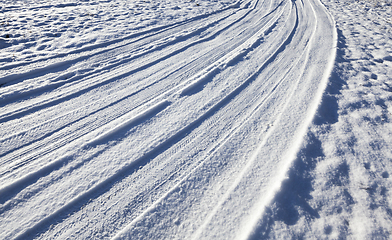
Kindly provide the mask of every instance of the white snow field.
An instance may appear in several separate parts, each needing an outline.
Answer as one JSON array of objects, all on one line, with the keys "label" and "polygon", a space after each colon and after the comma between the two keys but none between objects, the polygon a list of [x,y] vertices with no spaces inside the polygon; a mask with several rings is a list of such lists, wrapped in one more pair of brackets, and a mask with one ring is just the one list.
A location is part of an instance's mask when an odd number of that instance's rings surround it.
[{"label": "white snow field", "polygon": [[392,170],[392,9],[389,1],[278,0],[3,0],[0,7],[0,239],[322,239],[388,239],[392,232],[392,183],[389,175]]}]

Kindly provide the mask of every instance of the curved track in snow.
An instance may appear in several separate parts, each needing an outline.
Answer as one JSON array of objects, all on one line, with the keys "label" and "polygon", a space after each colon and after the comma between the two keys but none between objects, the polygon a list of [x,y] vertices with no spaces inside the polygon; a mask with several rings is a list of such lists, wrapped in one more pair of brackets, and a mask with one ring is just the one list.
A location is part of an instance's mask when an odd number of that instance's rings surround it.
[{"label": "curved track in snow", "polygon": [[57,238],[206,239],[249,239],[256,230],[264,209],[271,201],[295,155],[318,106],[334,61],[336,38],[333,20],[318,0],[286,1],[260,0],[243,2],[218,12],[136,34],[104,46],[90,47],[70,54],[18,65],[2,67],[0,83],[6,84],[0,89],[0,231],[5,239]]}]

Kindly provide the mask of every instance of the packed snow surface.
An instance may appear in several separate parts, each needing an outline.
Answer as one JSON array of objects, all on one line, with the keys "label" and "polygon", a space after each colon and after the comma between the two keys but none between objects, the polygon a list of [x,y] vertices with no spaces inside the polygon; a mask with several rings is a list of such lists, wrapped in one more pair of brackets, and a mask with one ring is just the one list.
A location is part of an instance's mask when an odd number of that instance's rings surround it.
[{"label": "packed snow surface", "polygon": [[0,239],[253,239],[388,238],[392,232],[392,184],[390,176],[392,169],[392,9],[389,1],[277,0],[4,0],[0,5]]}]

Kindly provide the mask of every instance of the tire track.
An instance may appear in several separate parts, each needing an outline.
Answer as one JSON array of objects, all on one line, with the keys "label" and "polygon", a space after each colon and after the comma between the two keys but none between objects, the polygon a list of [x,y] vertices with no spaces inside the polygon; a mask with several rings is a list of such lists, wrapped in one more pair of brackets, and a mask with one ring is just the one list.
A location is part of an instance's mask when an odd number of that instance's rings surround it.
[{"label": "tire track", "polygon": [[[244,17],[236,23],[246,26],[263,24],[223,55],[211,54],[202,55],[204,59],[217,56],[203,68],[193,72],[192,77],[162,88],[158,94],[153,94],[134,105],[137,109],[118,114],[109,121],[103,122],[86,135],[78,135],[82,127],[74,131],[76,137],[72,143],[65,138],[63,148],[78,146],[67,155],[35,170],[30,176],[25,176],[0,191],[0,219],[28,209],[41,201],[43,205],[37,206],[33,216],[23,219],[18,227],[6,232],[6,236],[20,239],[55,236],[67,236],[65,229],[81,229],[84,235],[94,237],[74,223],[80,220],[86,212],[81,210],[87,205],[92,212],[105,213],[104,222],[114,220],[123,206],[129,208],[117,224],[104,227],[109,230],[109,235],[119,237],[123,234],[133,237],[142,236],[168,236],[184,227],[178,236],[217,239],[223,236],[233,238],[232,225],[220,232],[211,226],[223,226],[221,221],[238,222],[253,208],[236,207],[241,201],[240,194],[249,179],[255,180],[253,164],[259,169],[261,165],[271,166],[260,155],[265,156],[270,144],[281,136],[293,133],[292,140],[283,143],[277,149],[300,144],[302,127],[297,131],[291,130],[285,133],[285,123],[297,129],[296,122],[290,123],[286,120],[292,118],[296,121],[304,120],[303,127],[309,120],[318,95],[311,95],[312,102],[302,93],[307,90],[320,89],[313,62],[323,58],[322,54],[316,53],[314,42],[321,40],[307,28],[318,26],[306,12],[307,1],[302,2],[302,7],[296,2],[283,1],[280,6],[282,11],[271,11],[274,15],[267,21],[245,21]],[[250,215],[252,226],[240,226],[236,223],[236,230],[241,229],[239,238],[249,238],[259,218],[260,206],[265,206],[265,199],[258,196],[261,186],[252,186],[250,193],[246,193],[251,203],[261,203],[256,212]],[[158,176],[146,176],[146,187],[138,190],[131,181],[136,172],[144,168],[153,170]],[[197,204],[207,200],[206,196],[220,183],[225,188],[208,203],[214,208],[200,208]],[[111,157],[120,149],[137,146],[124,161],[112,161]],[[171,217],[178,215],[202,217],[192,219],[196,228],[189,228]],[[69,192],[84,189],[78,193],[54,196],[59,193],[58,187],[70,181],[75,181],[76,185],[69,188]],[[156,76],[170,76],[177,71],[179,75],[187,68],[179,64],[164,74],[160,73]],[[183,154],[192,147],[198,148],[202,140],[201,150],[193,150],[195,159],[183,160]],[[291,107],[305,113],[305,117],[290,116]],[[217,159],[222,164],[216,173],[208,171]],[[253,133],[249,129],[257,122],[269,123],[264,126],[254,126],[260,131]],[[115,98],[105,108],[113,111],[114,101],[123,104],[121,98]],[[259,9],[259,2],[248,2],[252,9]],[[104,196],[112,197],[108,203],[98,204]],[[44,201],[45,196],[57,202],[52,206]],[[166,164],[168,168],[159,174],[159,164]],[[244,153],[244,158],[237,162],[233,156]],[[311,104],[309,111],[307,106],[297,108],[296,103]],[[224,181],[213,177],[220,174],[231,181]],[[143,232],[143,224],[150,224],[149,232]],[[106,169],[97,169],[106,163],[114,166]],[[248,14],[250,20],[259,13],[255,11]],[[275,163],[286,166],[290,164],[290,160]],[[137,203],[139,198],[148,200],[146,204]],[[53,155],[61,153],[60,147],[53,150]],[[216,36],[231,37],[222,31]],[[100,229],[91,229],[92,223],[84,223],[94,232]],[[275,159],[279,158],[279,152],[270,155]],[[103,114],[102,109],[96,109],[97,116]],[[50,135],[43,135],[42,140],[50,139]],[[165,232],[160,232],[159,226],[164,226]],[[311,80],[315,75],[317,80],[314,84]],[[239,28],[226,28],[228,32]],[[54,128],[53,134],[62,130]],[[188,193],[178,195],[183,189]],[[232,213],[227,214],[226,209],[232,209]],[[86,115],[86,119],[91,119],[92,115]],[[36,158],[42,161],[44,155]],[[271,189],[264,190],[271,195]],[[145,135],[145,140],[137,137]],[[83,178],[91,173],[91,178]],[[151,183],[147,179],[157,179]],[[155,214],[162,217],[151,218]],[[202,179],[195,182],[194,177]],[[243,143],[248,148],[242,149]],[[289,155],[296,150],[289,150]],[[284,175],[284,170],[277,173]],[[32,147],[31,154],[36,153]]]},{"label": "tire track", "polygon": [[[72,85],[74,90],[70,89],[68,93],[64,93],[64,89],[60,89],[61,93],[59,97],[51,97],[46,100],[33,104],[30,106],[26,107],[26,103],[23,103],[24,107],[15,110],[15,106],[12,106],[12,111],[1,116],[0,117],[0,121],[6,122],[23,116],[32,112],[35,112],[70,99],[74,98],[101,86],[106,85],[117,79],[126,77],[152,66],[181,52],[192,46],[211,40],[217,36],[222,32],[225,31],[232,26],[248,15],[254,9],[250,9],[242,16],[230,24],[210,35],[184,46],[176,51],[171,51],[171,54],[163,57],[160,57],[156,60],[145,65],[132,70],[122,69],[117,70],[118,74],[111,72],[99,77],[101,79],[106,79],[98,81],[96,78],[97,74],[88,74],[90,79],[93,79],[94,84],[88,84],[89,81],[86,82],[83,76],[78,76],[74,74],[73,78],[83,78],[75,83],[75,79],[72,80]],[[168,46],[179,43],[177,40],[168,43]],[[123,61],[120,63],[129,62],[130,58]],[[54,90],[49,86],[45,86],[49,90]],[[209,29],[207,25],[203,30]],[[73,85],[80,83],[81,86]],[[110,68],[115,67],[115,65],[111,65]],[[106,77],[109,76],[113,76],[114,73],[115,77]],[[225,19],[219,19],[220,22]],[[154,49],[155,52],[160,49]],[[153,52],[152,50],[148,50],[148,52]],[[18,100],[21,97],[19,93]],[[192,36],[196,34],[188,34]],[[75,92],[76,88],[79,90]],[[209,27],[213,27],[210,24]],[[161,47],[163,50],[164,46]]]},{"label": "tire track", "polygon": [[[65,100],[71,99],[79,95],[96,87],[97,86],[93,86],[89,88],[91,89],[84,90],[83,92],[77,92],[73,94],[70,95],[72,96],[63,96],[59,99],[57,99],[53,102],[50,102],[46,103],[42,106],[38,106],[32,109],[27,109],[23,111],[28,113],[32,111],[37,111],[42,108],[48,107],[62,102]],[[119,102],[128,98],[129,97],[134,95],[144,89],[140,89],[136,91],[135,91],[127,96],[126,96],[118,101]],[[160,79],[156,82],[150,83],[149,85],[145,86],[143,86],[143,88],[147,88],[160,81]],[[201,42],[209,40],[210,39],[203,39],[195,43],[192,44],[195,45]],[[138,69],[131,72],[126,73],[126,75],[130,75],[134,72],[137,72],[141,69]],[[19,133],[19,135],[25,135],[25,133],[31,130],[26,130],[23,132]],[[119,78],[119,75],[115,77],[110,79],[105,82],[109,82],[113,79]],[[15,118],[20,117],[19,113],[11,117]],[[1,140],[4,142],[13,137],[11,135],[11,137]],[[163,58],[159,59],[154,64],[159,62],[163,60]],[[171,55],[175,55],[175,54],[180,52],[182,51],[178,51],[176,52],[171,54]],[[42,139],[48,136],[48,134],[44,136],[40,138]],[[12,149],[7,152],[11,152],[15,150],[16,149]],[[2,120],[4,121],[9,120],[3,118]],[[124,73],[121,77],[125,77]],[[83,106],[80,108],[84,108],[87,106]],[[233,25],[235,23],[233,23],[229,25]],[[78,109],[74,111],[79,111],[79,109]],[[2,155],[6,155],[8,153],[6,153]],[[11,155],[11,159],[14,158]],[[147,100],[146,102],[150,101],[151,100]],[[226,28],[228,27],[230,26],[226,26]],[[107,105],[110,106],[111,104]],[[104,78],[106,77],[101,77]],[[156,97],[157,98],[160,96]],[[62,126],[65,127],[67,126]],[[51,134],[53,133],[48,133]]]},{"label": "tire track", "polygon": [[[68,83],[73,83],[67,88],[74,87],[69,92],[64,94],[64,89],[61,89],[59,96],[55,96],[40,102],[32,104],[31,106],[24,106],[19,109],[14,109],[9,112],[3,112],[2,116],[0,116],[0,121],[5,122],[13,119],[22,117],[26,114],[57,104],[68,99],[73,98],[93,89],[111,82],[115,79],[121,78],[152,66],[169,57],[175,55],[172,51],[171,54],[163,57],[159,57],[154,61],[138,67],[135,69],[130,70],[126,69],[118,69],[116,73],[105,73],[105,70],[111,69],[133,60],[137,59],[150,53],[154,53],[159,50],[179,43],[179,40],[185,41],[201,34],[202,32],[207,30],[219,22],[224,20],[227,16],[225,16],[217,20],[213,20],[211,23],[183,36],[180,37],[183,39],[175,39],[167,42],[163,42],[163,44],[158,44],[158,48],[150,49],[157,44],[153,42],[150,47],[135,56],[131,53],[129,58],[122,60],[118,60],[102,69],[98,69],[97,72],[94,72],[86,74],[87,79],[94,79],[104,71],[104,76],[99,77],[106,80],[101,80],[94,84],[87,82],[83,75],[81,77],[74,74],[72,78],[69,80],[43,86],[43,89],[34,89],[33,92],[29,91],[25,93],[18,94],[17,99],[19,100],[24,98],[24,94],[29,99],[34,94],[48,91],[52,91],[57,88]],[[204,39],[194,42],[192,42],[188,45],[194,45],[204,40]],[[3,100],[2,104],[10,104],[9,100]],[[179,49],[175,52],[178,53],[182,50],[186,49],[186,45],[181,49]],[[208,37],[212,37],[207,35],[205,41],[208,41]],[[15,100],[11,96],[11,101]],[[86,58],[78,60],[80,61],[86,59]],[[73,59],[72,62],[76,62]],[[78,89],[80,91],[74,91]]]},{"label": "tire track", "polygon": [[[186,132],[193,131],[191,130],[195,128],[192,126],[196,124],[200,124],[205,121],[204,120],[205,116],[207,116],[213,114],[213,112],[215,112],[217,108],[220,108],[222,104],[226,104],[227,100],[232,98],[233,97],[231,93],[230,95],[223,99],[219,104],[214,106],[212,109],[202,116],[203,117],[194,122],[190,125],[176,134],[169,139],[166,140],[163,144],[164,145],[170,144],[171,146],[170,141],[171,143],[173,139],[177,139],[177,138],[181,139],[182,138],[178,136],[185,134]],[[154,150],[147,155],[149,155],[153,154],[155,152],[159,150]],[[233,94],[237,94],[241,91],[237,89]],[[156,149],[160,149],[162,148],[162,143],[159,147],[153,148]],[[101,189],[102,187],[101,183],[96,189]],[[128,170],[128,167],[124,169]],[[111,182],[110,178],[108,181]],[[124,170],[120,171],[123,172]],[[122,175],[121,173],[120,176]]]},{"label": "tire track", "polygon": [[[32,178],[34,179],[41,174],[41,176],[45,176],[47,174],[42,174],[43,171],[47,173],[49,173],[48,169],[56,169],[57,166],[64,164],[65,160],[68,162],[68,159],[71,157],[69,156],[62,158],[59,160],[51,163],[47,166],[43,168],[45,170],[39,170],[37,173],[35,172],[26,177],[21,179],[17,181],[17,184],[13,183],[11,185],[25,186],[26,182],[28,182],[29,181],[24,179],[33,179],[29,176],[32,175],[36,177]],[[265,26],[265,28],[262,28],[262,31],[269,31],[269,28],[271,28],[272,23],[277,20],[274,18],[272,18],[270,23]],[[180,85],[172,89],[171,88],[172,92],[182,92],[185,90],[177,90],[177,89],[182,87],[182,85]],[[246,46],[253,45],[258,42],[257,38],[251,40],[255,43],[250,43],[246,42],[244,45]],[[238,54],[236,55],[240,55],[244,54],[244,52],[232,51]],[[237,56],[232,54],[231,53],[231,58],[228,60],[237,58]],[[278,14],[278,17],[280,17],[282,13],[282,12]],[[257,32],[256,36],[260,35]],[[31,157],[26,158],[31,160]],[[9,190],[9,187],[4,188]],[[18,183],[18,182],[22,182],[23,184]],[[3,191],[0,190],[0,192],[5,192]],[[11,195],[9,194],[4,194],[7,195]],[[218,61],[219,63],[222,61]],[[243,49],[242,46],[241,49]],[[19,189],[21,189],[20,186]],[[184,87],[187,88],[189,87]]]},{"label": "tire track", "polygon": [[[169,211],[175,206],[171,206],[172,202],[176,202],[173,196],[175,192],[178,196],[178,192],[187,192],[187,190],[180,188],[181,183],[178,183],[172,188],[161,198],[130,223],[126,229],[122,230],[114,239],[120,239],[124,237],[128,237],[132,236],[136,238],[139,236],[144,236],[149,235],[142,231],[144,224],[136,225],[138,221],[146,220],[150,226],[166,226],[165,223],[162,223],[162,219],[159,219],[160,223],[155,222],[155,219],[158,220],[157,218],[151,218],[148,214],[160,216],[159,211]],[[242,172],[236,180],[235,184],[230,187],[228,192],[223,196],[225,197],[219,201],[221,201],[218,206],[214,205],[215,209],[211,212],[209,209],[207,213],[212,214],[207,218],[207,222],[204,222],[202,226],[196,233],[194,236],[195,239],[199,239],[204,238],[210,239],[212,235],[202,236],[201,237],[201,233],[206,226],[212,219],[217,212],[219,208],[223,207],[223,203],[229,200],[232,191],[238,189],[238,185],[245,173],[249,170],[250,166],[254,163],[257,155],[259,155],[259,150],[257,150],[254,154],[251,159],[246,165]],[[306,45],[306,51],[304,54],[307,60],[305,62],[301,62],[302,66],[301,68],[302,75],[308,64],[310,50],[310,46],[314,46],[313,41],[314,40],[310,40]],[[296,88],[295,88],[290,92],[290,96],[287,101],[283,108],[279,114],[278,119],[282,117],[284,110],[288,108],[290,104],[289,100],[294,96]],[[251,237],[252,230],[248,231],[250,227],[246,226],[247,230],[243,233],[237,238],[247,238]],[[266,143],[269,134],[270,136],[276,124],[272,124],[274,127],[270,129],[269,133],[262,142]],[[296,86],[298,87],[300,84],[301,77],[298,76]],[[177,201],[181,203],[192,201],[183,199]],[[327,75],[324,75],[323,79],[324,83],[322,85],[325,83],[328,72],[331,69],[327,70]],[[304,129],[306,130],[307,123],[305,123],[301,131],[304,133]],[[264,202],[261,206],[257,205],[257,209],[261,209],[266,203]],[[311,39],[313,39],[316,31],[314,27]],[[294,149],[299,147],[299,143],[295,143],[293,147]],[[217,230],[211,228],[205,231],[209,233],[213,230],[215,231]],[[322,95],[318,96],[316,95],[316,104],[321,99],[317,99]],[[176,209],[181,212],[183,210],[178,206],[176,206]],[[168,207],[157,206],[161,203],[163,205],[167,204]],[[165,220],[171,217],[166,215],[169,213],[165,213]],[[176,228],[169,225],[166,227],[161,228]],[[323,85],[318,91],[320,93],[323,89]],[[300,140],[303,135],[299,134],[300,135],[297,136]],[[294,152],[297,150],[292,150],[294,151],[289,151],[289,155]],[[285,167],[284,170],[280,173],[284,175],[285,171]],[[263,143],[257,148],[260,149],[263,145]],[[242,203],[237,200],[238,205]],[[229,206],[224,209],[231,209]],[[249,186],[249,182],[244,186]],[[262,202],[266,200],[262,197]],[[227,237],[222,237],[223,239],[227,239]],[[213,238],[217,238],[216,234]],[[310,122],[311,119],[305,122]],[[192,204],[197,205],[197,202]],[[286,163],[282,165],[289,164],[290,163]],[[153,228],[149,230],[154,231]],[[310,108],[314,108],[314,104],[313,106]],[[197,176],[199,174],[193,174]],[[266,201],[268,202],[268,196]],[[221,217],[224,215],[218,215]],[[300,61],[298,59],[297,63]],[[270,189],[273,191],[275,189]],[[260,213],[256,211],[257,214]],[[316,14],[313,15],[316,17]],[[315,51],[314,49],[311,51]],[[291,160],[291,158],[288,159]],[[203,193],[204,196],[204,190]]]},{"label": "tire track", "polygon": [[[51,56],[38,59],[31,61],[25,62],[13,63],[6,65],[1,66],[0,71],[13,69],[19,67],[26,67],[26,64],[31,65],[36,64],[33,68],[37,68],[37,63],[42,63],[42,65],[38,67],[37,71],[40,72],[48,68],[47,62],[48,60],[59,59],[55,64],[62,63],[68,63],[63,58],[69,55],[75,55],[92,51],[92,50],[103,49],[93,53],[87,56],[92,56],[98,54],[103,53],[109,50],[115,49],[133,42],[132,38],[133,39],[138,37],[143,38],[156,35],[159,33],[170,30],[179,26],[185,25],[189,23],[195,22],[204,18],[218,14],[223,13],[229,10],[239,8],[240,5],[246,3],[242,0],[240,0],[235,3],[231,5],[224,8],[211,13],[200,15],[188,19],[163,26],[156,27],[138,32],[134,33],[128,35],[111,41],[92,45],[81,48],[77,50],[73,50],[65,53],[61,53],[55,56]],[[20,74],[17,78],[23,78]],[[136,41],[141,40],[137,39]],[[54,66],[50,65],[52,67]]]},{"label": "tire track", "polygon": [[[79,134],[79,136],[73,137],[74,138],[69,138],[69,136],[65,139],[62,140],[63,144],[64,144],[67,142],[77,139],[80,135],[80,132],[78,132]],[[33,156],[28,156],[23,159],[28,159],[28,161],[31,161],[38,158],[43,156],[42,154],[31,157]],[[22,155],[16,156],[14,156],[12,155],[8,157],[9,160],[7,161],[11,161],[13,159],[22,157],[20,156]],[[34,140],[35,146],[32,146],[31,149],[35,149],[39,147],[36,146],[36,142],[37,140],[38,139]],[[18,162],[22,162],[22,166],[21,164],[16,165],[16,167],[18,167],[23,166],[25,162],[23,160]],[[168,91],[174,92],[176,88],[173,88]],[[43,139],[49,135],[44,135],[44,136],[40,138]],[[8,171],[15,170],[15,168],[11,168],[13,169],[8,169]],[[61,129],[64,127],[73,123],[74,122],[72,122],[63,127],[59,129]],[[21,133],[22,135],[26,134],[27,131]],[[83,131],[85,132],[92,131],[90,130],[92,129],[88,130]],[[44,152],[45,155],[50,152],[45,151],[47,152]],[[14,149],[13,149],[8,152],[15,151],[15,149]],[[165,94],[168,93],[166,92],[163,94],[161,94],[161,96]],[[146,102],[152,101],[149,99]],[[157,99],[159,96],[153,98]],[[161,97],[162,100],[165,97]],[[44,145],[41,145],[41,149],[42,147]],[[180,85],[177,88],[178,88],[182,85]],[[113,104],[109,104],[109,106],[111,105]],[[134,93],[130,94],[133,95]],[[28,151],[28,148],[27,150],[24,151]],[[276,10],[275,8],[274,12]],[[138,89],[137,93],[139,91]],[[52,139],[51,142],[53,142]],[[79,110],[74,110],[77,111]],[[4,141],[6,140],[1,140]],[[57,146],[56,149],[58,148]]]},{"label": "tire track", "polygon": [[[213,156],[215,152],[236,133],[240,130],[242,126],[246,123],[249,118],[256,113],[277,88],[285,77],[283,77],[280,82],[276,83],[275,87],[272,87],[268,94],[259,102],[251,113],[242,119],[240,124],[235,128],[226,136],[225,135],[224,140],[215,146],[212,151],[207,154],[206,153],[206,157],[184,176],[179,177],[180,180],[170,189],[161,196],[157,201],[152,204],[123,229],[116,234],[112,239],[115,240],[121,239],[128,238],[132,236],[131,232],[135,225],[145,217],[150,214],[158,208],[158,206],[168,199],[174,192],[178,191],[180,186],[186,181],[207,161],[210,156]],[[298,17],[295,22],[295,25],[291,32],[286,39],[277,49],[267,61],[263,64],[261,66],[257,72],[252,76],[242,85],[233,92],[228,97],[228,99],[234,99],[234,96],[239,94],[241,92],[247,87],[256,79],[258,74],[265,68],[265,65],[271,63],[272,61],[285,46],[289,43],[292,36],[295,32],[295,30],[298,26]],[[214,210],[210,214],[209,219],[214,215],[221,204],[218,204]],[[192,239],[198,239],[199,232],[196,232]],[[271,131],[268,126],[263,133],[269,133]],[[285,75],[286,76],[290,70],[288,70]],[[209,221],[209,220],[206,220],[205,224]],[[268,138],[268,134],[265,138],[266,139]],[[203,225],[199,228],[202,229]],[[247,168],[245,166],[245,171]],[[211,116],[214,114],[210,114]],[[272,126],[275,124],[271,124]],[[226,198],[229,196],[228,194]]]}]

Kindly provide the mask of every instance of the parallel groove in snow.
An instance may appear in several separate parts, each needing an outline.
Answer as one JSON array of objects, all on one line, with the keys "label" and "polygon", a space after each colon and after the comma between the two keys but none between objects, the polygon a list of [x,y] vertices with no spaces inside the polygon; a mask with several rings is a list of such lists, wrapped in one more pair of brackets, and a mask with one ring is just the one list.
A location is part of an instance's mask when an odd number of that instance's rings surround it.
[{"label": "parallel groove in snow", "polygon": [[[157,201],[136,218],[125,228],[118,233],[117,232],[116,236],[112,239],[115,240],[132,237],[132,235],[128,233],[133,228],[135,223],[137,222],[147,214],[153,211],[156,207],[159,204],[175,191],[177,191],[180,185],[188,178],[189,178],[193,172],[205,162],[203,161],[198,164],[196,168],[192,169],[192,171],[185,176],[181,178],[181,179],[173,188],[166,192],[164,196],[163,196]],[[226,138],[225,136],[225,142],[236,132],[238,131],[245,121],[247,119],[256,112],[265,101],[271,94],[280,82],[278,82],[260,103],[252,110],[251,114],[243,118],[243,121],[233,130],[230,133]],[[234,97],[231,95],[237,95],[241,90],[252,82],[255,78],[255,76],[252,76],[240,86],[235,90],[239,91],[233,91],[232,94],[228,95],[227,99],[232,99]],[[261,65],[260,69],[257,72],[264,68],[264,64],[268,63],[270,59],[274,58],[282,47],[286,45],[286,41],[287,41],[291,34],[290,34],[285,41],[272,55],[265,63]],[[181,93],[189,91],[189,88],[194,86],[196,84],[191,84],[191,86],[184,89]],[[196,232],[192,239],[198,239],[199,232]],[[218,148],[224,143],[219,143],[214,149]],[[214,215],[215,211],[212,211],[210,216]],[[207,224],[209,220],[206,220],[205,223]],[[212,155],[214,152],[212,152],[208,155]],[[219,208],[220,204],[215,207]],[[203,228],[202,225],[198,230]],[[224,65],[226,61],[222,61]],[[225,103],[226,99],[222,99]],[[294,28],[291,32],[292,33],[294,32]],[[244,44],[248,45],[247,43]]]},{"label": "parallel groove in snow", "polygon": [[[63,100],[59,99],[58,99],[54,102],[50,102],[46,104],[49,106],[50,106],[57,102],[61,102]],[[131,96],[139,92],[141,90],[138,90],[133,93],[129,94],[129,96]],[[7,139],[12,138],[10,137],[9,137],[6,139],[1,140],[3,141],[7,141]],[[28,109],[25,111],[30,111],[35,109]],[[70,98],[72,95],[71,96],[67,96],[66,98]],[[11,159],[13,159],[16,157],[12,156]],[[105,80],[108,82],[110,82],[110,80]],[[18,134],[24,134],[24,132],[20,133]],[[110,73],[110,75],[113,75],[113,73]],[[173,91],[171,88],[170,91]],[[14,149],[10,150],[13,151],[14,151]],[[93,80],[96,81],[96,79]],[[5,120],[3,119],[2,119],[3,121]],[[42,107],[41,105],[40,108]],[[199,41],[201,41],[200,39]],[[157,60],[156,62],[158,62]],[[129,74],[128,72],[127,74]],[[63,96],[62,98],[64,98]],[[85,105],[84,107],[86,107]],[[27,131],[29,131],[28,129]],[[37,148],[36,146],[35,148]],[[30,156],[29,158],[31,158]]]},{"label": "parallel groove in snow", "polygon": [[[54,103],[49,103],[49,106],[53,104]],[[29,109],[26,111],[30,111],[33,109]],[[6,141],[7,139],[3,139],[2,141]],[[61,99],[60,99],[55,102],[60,101],[61,101]],[[24,134],[23,131],[22,133],[18,133],[20,134]],[[12,137],[8,137],[8,139],[11,138]],[[231,23],[230,25],[232,25]],[[199,40],[198,42],[200,42]],[[69,98],[68,96],[67,98]],[[204,41],[204,40],[203,39],[203,41]],[[4,120],[4,119],[3,118],[3,120]],[[13,150],[12,149],[12,151],[13,151]]]},{"label": "parallel groove in snow", "polygon": [[[28,161],[30,161],[38,157],[42,157],[42,153],[41,155],[35,156],[27,156],[23,158],[28,159]],[[13,155],[18,152],[14,152],[14,153],[6,158],[4,159],[10,159],[20,158],[21,156],[22,155],[17,156]],[[172,89],[169,89],[169,92],[174,92],[175,90],[175,88]],[[37,147],[36,143],[35,146],[31,146],[33,147],[32,149],[38,148]],[[181,88],[181,85],[178,85],[176,88]],[[14,151],[18,149],[13,149],[9,151]],[[139,92],[141,90],[137,90],[135,93]],[[230,25],[233,25],[235,23],[230,23]],[[44,152],[44,154],[50,153],[48,152]],[[28,149],[25,150],[21,149],[24,151],[28,151]],[[5,141],[8,139],[5,139],[1,141]],[[19,166],[20,165],[15,165],[15,162],[14,164],[15,166]],[[25,161],[21,161],[23,165],[23,163]],[[134,93],[130,94],[133,95]],[[164,95],[164,92],[163,94],[160,95]],[[23,131],[22,134],[24,134]],[[157,98],[159,97],[154,97]],[[152,100],[147,100],[150,101]],[[64,140],[63,142],[65,143]],[[80,130],[79,132],[81,132]],[[72,138],[71,140],[73,140]],[[51,142],[53,142],[52,140]],[[58,148],[57,146],[56,148]],[[22,153],[23,155],[23,152]]]},{"label": "parallel groove in snow", "polygon": [[[284,2],[264,1],[237,2],[238,9],[231,7],[215,13],[140,33],[135,40],[129,36],[102,49],[92,47],[75,53],[75,64],[86,70],[76,73],[77,67],[65,64],[60,76],[42,74],[37,70],[35,79],[51,78],[52,82],[42,82],[36,89],[26,86],[24,102],[14,102],[18,94],[6,93],[3,104],[6,110],[0,118],[3,127],[13,133],[1,135],[0,160],[2,164],[0,171],[0,229],[6,238],[22,239],[63,237],[100,238],[173,238],[216,239],[251,238],[263,215],[263,208],[271,200],[291,161],[292,154],[297,151],[307,125],[313,115],[328,76],[333,58],[335,38],[327,33],[335,28],[330,21],[322,23],[326,33],[320,32],[318,16],[326,20],[329,16],[317,0]],[[89,70],[90,62],[99,60],[104,66],[96,70]],[[149,45],[141,46],[137,41],[157,37]],[[35,211],[21,219],[20,215],[33,207]],[[94,223],[92,216],[100,216],[102,223]],[[276,186],[265,188],[273,180],[279,181]],[[188,24],[195,27],[185,31],[182,27]],[[3,66],[2,70],[16,68],[21,66]],[[17,82],[14,86],[24,88],[24,82]],[[114,49],[113,53],[120,54],[115,56],[104,55]],[[158,33],[168,37],[160,42]],[[174,38],[164,34],[177,32]],[[199,24],[204,19],[209,19],[207,23]],[[30,80],[27,73],[23,80]],[[48,59],[36,60],[43,63]],[[276,145],[276,151],[270,150]]]}]

